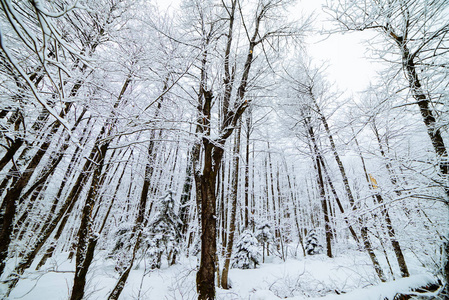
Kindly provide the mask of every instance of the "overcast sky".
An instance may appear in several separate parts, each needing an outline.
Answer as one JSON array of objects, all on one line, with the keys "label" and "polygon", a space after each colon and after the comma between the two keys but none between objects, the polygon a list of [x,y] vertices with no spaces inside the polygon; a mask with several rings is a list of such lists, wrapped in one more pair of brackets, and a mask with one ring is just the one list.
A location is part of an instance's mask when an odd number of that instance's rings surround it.
[{"label": "overcast sky", "polygon": [[[374,35],[370,32],[350,32],[352,33],[325,35],[312,35],[307,38],[309,53],[315,59],[329,62],[328,73],[329,79],[336,82],[340,89],[355,93],[363,91],[376,76],[376,69],[379,69],[379,65],[366,57],[367,45],[363,42]],[[327,14],[323,12],[322,7],[326,1],[324,0],[299,0],[297,6],[306,12],[310,13],[314,12],[317,20],[313,23],[316,29],[329,29],[333,25],[328,20]]]}]

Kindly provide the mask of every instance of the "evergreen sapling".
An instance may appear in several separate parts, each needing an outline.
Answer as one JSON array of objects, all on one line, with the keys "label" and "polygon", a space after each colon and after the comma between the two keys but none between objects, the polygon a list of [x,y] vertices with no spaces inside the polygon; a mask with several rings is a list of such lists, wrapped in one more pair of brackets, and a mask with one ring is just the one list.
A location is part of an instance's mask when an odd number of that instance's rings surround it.
[{"label": "evergreen sapling", "polygon": [[321,253],[323,247],[319,244],[318,239],[316,234],[313,230],[307,235],[306,240],[306,247],[305,245],[307,255],[312,255]]},{"label": "evergreen sapling", "polygon": [[234,259],[234,266],[241,269],[254,269],[259,262],[260,255],[258,249],[258,242],[256,238],[253,233],[249,230],[245,230],[241,235],[239,240],[236,246],[236,253]]},{"label": "evergreen sapling", "polygon": [[161,198],[158,204],[158,210],[148,225],[146,237],[147,235],[148,254],[152,260],[150,267],[153,268],[160,268],[163,254],[166,255],[169,265],[173,265],[176,261],[176,257],[179,252],[179,244],[181,240],[181,234],[179,229],[182,222],[175,210],[175,201],[170,190],[163,198]]}]

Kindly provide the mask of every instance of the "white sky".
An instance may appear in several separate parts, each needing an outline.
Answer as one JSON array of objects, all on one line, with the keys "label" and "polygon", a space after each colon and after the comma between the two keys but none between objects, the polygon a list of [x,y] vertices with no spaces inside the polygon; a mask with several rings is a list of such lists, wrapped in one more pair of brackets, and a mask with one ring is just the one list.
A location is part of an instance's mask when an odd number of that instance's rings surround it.
[{"label": "white sky", "polygon": [[335,81],[341,89],[356,92],[360,92],[366,88],[376,75],[375,71],[375,67],[365,56],[366,47],[361,40],[361,33],[352,33],[347,35],[336,34],[321,42],[312,43],[313,40],[319,40],[316,37],[311,39],[309,49],[310,53],[315,59],[329,62],[329,67],[327,71],[331,81]]},{"label": "white sky", "polygon": [[[371,32],[353,32],[345,34],[317,35],[309,36],[306,40],[309,45],[308,48],[309,54],[315,59],[319,61],[328,62],[329,66],[327,70],[330,82],[336,82],[340,89],[355,93],[363,91],[376,76],[376,69],[379,69],[379,65],[369,60],[366,56],[367,47],[363,41],[373,36]],[[316,18],[314,25],[318,30],[331,28],[332,24],[327,20],[328,16],[323,12],[322,7],[326,1],[324,0],[299,0],[297,5],[299,10],[309,13],[315,12]]]}]

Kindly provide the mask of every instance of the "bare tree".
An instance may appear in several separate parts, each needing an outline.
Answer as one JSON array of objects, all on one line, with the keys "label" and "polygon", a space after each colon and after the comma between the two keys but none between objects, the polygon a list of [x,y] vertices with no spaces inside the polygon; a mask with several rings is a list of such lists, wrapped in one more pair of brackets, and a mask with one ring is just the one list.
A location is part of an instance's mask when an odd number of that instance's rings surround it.
[{"label": "bare tree", "polygon": [[[449,175],[448,154],[438,121],[438,108],[448,104],[444,97],[443,86],[447,85],[447,54],[449,25],[446,13],[449,5],[447,1],[439,0],[429,2],[417,0],[407,1],[380,1],[364,0],[351,2],[329,1],[326,10],[340,27],[341,31],[354,31],[373,30],[381,36],[386,43],[379,43],[383,48],[377,50],[384,57],[391,57],[394,62],[399,62],[412,97],[417,105],[438,161],[439,172],[444,179]],[[443,271],[446,282],[449,282],[449,236],[444,243],[444,256]],[[446,185],[442,184],[447,199],[449,196],[449,189]],[[444,293],[449,294],[448,283]],[[399,77],[393,79],[399,81]],[[446,198],[445,202],[449,203]]]},{"label": "bare tree", "polygon": [[[247,99],[247,92],[250,87],[250,76],[254,61],[259,55],[256,51],[262,51],[261,56],[266,54],[263,44],[271,39],[296,36],[301,32],[298,27],[291,24],[273,23],[274,19],[279,20],[279,12],[286,7],[288,1],[259,1],[253,5],[243,7],[240,1],[233,0],[228,3],[222,2],[214,13],[222,18],[216,19],[207,19],[206,15],[211,14],[211,6],[200,5],[196,0],[190,4],[198,18],[198,27],[202,37],[201,46],[200,67],[198,95],[198,122],[196,133],[199,137],[194,152],[194,166],[195,180],[198,198],[201,203],[201,259],[200,266],[197,276],[197,288],[200,299],[215,299],[216,244],[216,198],[215,189],[217,178],[224,152],[224,145],[233,132],[238,121],[252,99]],[[224,51],[218,55],[222,58],[223,89],[220,94],[218,88],[215,92],[212,79],[215,77],[210,66],[213,57],[212,53],[213,47],[221,36],[222,32],[224,37]],[[216,128],[212,119],[214,109],[219,110],[221,117]],[[244,32],[245,40],[238,43],[234,40],[240,30]],[[214,108],[214,97],[220,97],[220,108]],[[241,43],[246,48],[240,58],[238,53],[242,48]],[[247,16],[248,12],[251,18]]]}]

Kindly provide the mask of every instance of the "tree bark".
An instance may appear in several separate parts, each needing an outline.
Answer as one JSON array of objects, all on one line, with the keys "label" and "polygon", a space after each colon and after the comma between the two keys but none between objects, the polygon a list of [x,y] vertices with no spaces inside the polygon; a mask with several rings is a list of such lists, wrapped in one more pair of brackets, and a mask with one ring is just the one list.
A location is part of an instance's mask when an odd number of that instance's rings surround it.
[{"label": "tree bark", "polygon": [[185,174],[186,172],[180,203],[180,216],[182,223],[180,230],[181,234],[185,237],[187,233],[188,225],[189,207],[191,198],[193,174],[192,155],[193,157],[192,151],[186,154],[188,156],[186,168]]},{"label": "tree bark", "polygon": [[306,256],[306,252],[305,250],[302,231],[303,231],[299,223],[299,217],[297,200],[294,192],[286,161],[284,159],[284,168],[286,173],[288,186],[289,188],[290,196],[293,207],[293,208],[295,223],[297,229],[299,240],[303,254],[304,258]]},{"label": "tree bark", "polygon": [[[335,188],[325,165],[324,166],[324,161],[321,161],[323,170],[328,183],[329,187],[331,191],[334,196],[334,198],[340,211],[344,216],[345,213],[344,208],[339,198]],[[357,244],[359,244],[359,240],[357,235],[348,218],[345,215],[344,219],[347,224],[347,225],[352,236]],[[351,209],[354,210],[355,208]]]},{"label": "tree bark", "polygon": [[[249,106],[248,111],[247,109],[248,114],[246,118],[246,150],[245,155],[246,153],[245,166],[245,197],[244,201],[245,211],[245,216],[244,223],[245,229],[249,229],[250,214],[250,210],[249,195],[250,194],[249,185],[250,175],[249,177],[250,161],[249,162],[250,154],[250,137],[252,129],[252,118],[251,109]],[[255,216],[251,216],[251,220],[253,217]]]},{"label": "tree bark", "polygon": [[268,179],[271,193],[271,198],[273,209],[272,214],[273,218],[273,222],[275,234],[276,246],[279,251],[280,249],[281,240],[280,223],[280,218],[279,213],[280,207],[277,206],[274,185],[273,166],[271,158],[270,148],[270,144],[267,140],[267,147],[268,155],[267,153],[268,158],[267,165],[267,173],[269,176],[269,178],[267,174],[267,184],[268,186]]},{"label": "tree bark", "polygon": [[[433,110],[431,108],[431,101],[423,90],[420,79],[416,70],[415,59],[420,52],[410,53],[407,43],[408,42],[407,35],[403,36],[400,36],[395,33],[392,28],[385,27],[386,34],[395,41],[402,54],[402,66],[405,72],[406,78],[408,79],[409,87],[413,96],[417,102],[422,118],[427,130],[427,133],[430,139],[435,152],[439,161],[439,169],[440,173],[443,177],[447,177],[449,173],[449,164],[448,153],[440,129],[437,125]],[[447,235],[443,245],[444,258],[443,267],[446,284],[445,293],[449,296],[449,235]],[[449,187],[445,186],[444,188],[447,198],[449,198]],[[406,30],[408,30],[409,23]]]},{"label": "tree bark", "polygon": [[6,260],[8,256],[8,250],[12,237],[14,223],[13,222],[16,212],[17,206],[23,190],[36,170],[41,160],[51,144],[53,137],[59,127],[60,123],[56,120],[51,129],[51,132],[47,134],[45,142],[41,146],[31,160],[24,171],[8,190],[4,199],[5,209],[2,216],[0,214],[0,222],[2,225],[0,233],[0,275],[3,274]]},{"label": "tree bark", "polygon": [[341,160],[336,147],[333,136],[331,132],[326,118],[322,112],[313,94],[311,92],[311,97],[315,105],[316,110],[322,123],[327,135],[331,146],[332,153],[337,164],[344,184],[345,191],[352,209],[355,210],[354,206],[355,202],[354,197],[351,190],[344,166]]},{"label": "tree bark", "polygon": [[231,209],[230,222],[230,228],[228,236],[227,248],[224,265],[221,278],[221,287],[224,289],[229,289],[230,287],[228,280],[228,272],[229,272],[235,234],[236,229],[236,225],[237,199],[238,193],[239,173],[240,151],[240,146],[241,124],[239,124],[236,130],[235,135],[235,141],[233,157],[233,170],[232,185],[231,200],[231,204],[230,211]]},{"label": "tree bark", "polygon": [[79,300],[83,299],[86,280],[86,276],[93,257],[94,252],[98,237],[92,232],[92,223],[93,221],[91,217],[95,201],[97,200],[100,187],[99,183],[103,169],[105,157],[110,143],[105,143],[100,146],[96,144],[94,147],[97,149],[95,157],[96,163],[93,172],[93,176],[91,186],[88,193],[87,198],[82,211],[81,224],[78,233],[78,237],[76,257],[76,270],[70,300]]},{"label": "tree bark", "polygon": [[[363,220],[359,217],[359,222],[362,226],[361,234],[364,244],[365,248],[367,251],[369,255],[378,276],[383,283],[387,280],[381,267],[375,254],[371,245],[371,243],[368,236],[368,230],[365,225],[364,227]],[[354,135],[354,140],[358,150],[358,153],[360,157],[365,175],[365,177],[369,185],[370,181],[367,171],[365,161],[362,155],[362,153],[357,139]]]},{"label": "tree bark", "polygon": [[333,257],[332,252],[332,232],[330,224],[329,213],[329,208],[327,207],[327,203],[324,185],[323,175],[322,168],[322,159],[321,155],[317,154],[315,161],[317,168],[317,181],[320,192],[320,200],[324,216],[326,242],[327,256],[331,258]]},{"label": "tree bark", "polygon": [[324,219],[325,230],[326,244],[327,256],[331,258],[333,257],[332,252],[332,233],[329,216],[329,211],[327,205],[325,186],[323,176],[322,165],[324,164],[322,156],[320,151],[318,147],[318,142],[315,135],[311,122],[310,117],[305,117],[304,122],[307,130],[308,136],[311,142],[311,146],[315,167],[316,173],[317,171],[316,178],[319,191],[321,206],[323,211]]},{"label": "tree bark", "polygon": [[377,275],[382,282],[386,282],[387,280],[382,269],[378,260],[373,250],[373,248],[369,239],[368,234],[368,230],[366,226],[362,226],[361,231],[362,240],[363,240],[365,248],[367,251],[371,260]]},{"label": "tree bark", "polygon": [[[213,160],[212,158],[214,146],[205,141],[205,145],[204,154],[205,158],[204,163],[203,173],[200,177],[201,183],[201,229],[202,233],[201,240],[201,259],[196,281],[197,282],[198,300],[206,300],[215,299],[215,282],[216,262],[215,260],[217,248],[216,239],[216,199],[215,194],[216,174],[214,171]],[[214,151],[223,152],[217,149]]]}]

